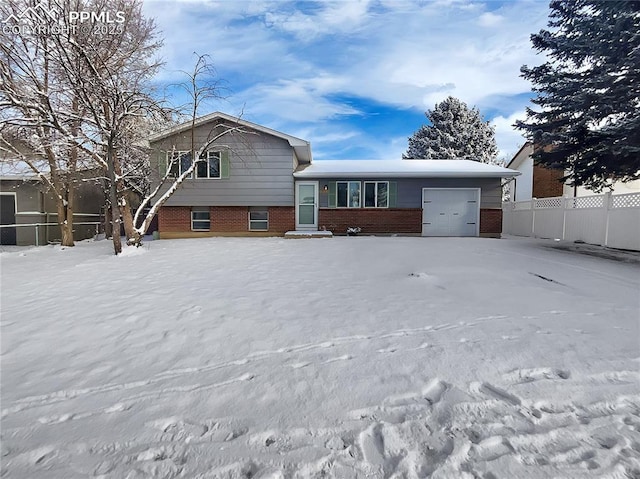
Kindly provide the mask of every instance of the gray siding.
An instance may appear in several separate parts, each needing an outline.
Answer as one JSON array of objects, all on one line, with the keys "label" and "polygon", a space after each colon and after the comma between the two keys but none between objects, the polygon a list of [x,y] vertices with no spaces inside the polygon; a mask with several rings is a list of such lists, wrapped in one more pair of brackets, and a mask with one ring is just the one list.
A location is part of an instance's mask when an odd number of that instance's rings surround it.
[{"label": "gray siding", "polygon": [[[422,208],[422,188],[481,188],[481,208],[501,208],[502,200],[501,180],[496,178],[393,178],[363,179],[359,180],[338,178],[326,179],[318,179],[320,189],[319,202],[319,207],[328,207],[328,194],[323,191],[323,187],[332,181],[392,181],[397,183],[397,208]],[[305,178],[304,181],[316,181]]]},{"label": "gray siding", "polygon": [[0,190],[4,193],[16,193],[16,206],[17,212],[41,212],[43,207],[42,201],[41,186],[39,182],[16,180],[0,180]]},{"label": "gray siding", "polygon": [[[4,193],[16,193],[17,203],[17,212],[42,212],[57,213],[57,204],[53,194],[46,183],[32,180],[14,180],[2,179],[0,183],[0,190]],[[98,180],[93,181],[79,181],[76,188],[74,212],[98,214],[104,204],[104,194]],[[101,173],[78,173],[80,178],[91,179],[101,175]]]},{"label": "gray siding", "polygon": [[[169,206],[294,206],[294,183],[293,176],[294,156],[293,149],[286,140],[258,132],[254,134],[229,134],[214,143],[211,148],[228,150],[230,162],[229,178],[219,179],[187,179],[165,204]],[[190,132],[183,132],[152,144],[152,164],[157,166],[157,162],[166,157],[166,152],[173,149],[185,151],[190,149]],[[204,125],[196,129],[196,148],[206,141],[212,126]]]},{"label": "gray siding", "polygon": [[[29,225],[37,223],[57,223],[57,204],[53,195],[45,183],[29,180],[0,180],[0,188],[3,193],[15,193],[17,214],[15,218],[16,224]],[[101,207],[104,203],[104,195],[100,186],[94,181],[82,181],[77,186],[75,199],[74,218],[74,223],[86,223],[99,221],[99,215]],[[44,226],[26,226],[16,227],[16,244],[21,245],[31,245],[36,244],[36,227],[38,231],[37,237],[39,245],[43,245],[50,241],[60,241],[61,235],[59,225],[46,225]],[[74,224],[74,240],[80,240],[93,237],[96,232],[96,225]],[[88,178],[95,178],[95,173],[79,174]]]},{"label": "gray siding", "polygon": [[400,208],[422,208],[422,188],[481,188],[481,208],[501,208],[502,197],[501,182],[500,178],[434,178],[430,179],[397,179],[397,206]]}]

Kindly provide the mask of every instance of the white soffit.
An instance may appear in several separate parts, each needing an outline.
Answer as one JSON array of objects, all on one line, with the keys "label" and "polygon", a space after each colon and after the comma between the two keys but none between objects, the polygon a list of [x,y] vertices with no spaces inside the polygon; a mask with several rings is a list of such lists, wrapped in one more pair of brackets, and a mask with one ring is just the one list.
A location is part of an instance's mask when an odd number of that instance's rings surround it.
[{"label": "white soffit", "polygon": [[503,178],[516,176],[522,174],[517,171],[502,167],[469,160],[318,160],[307,166],[301,166],[294,173],[294,178],[365,178],[410,177],[421,178],[476,178],[480,177],[495,178]]}]

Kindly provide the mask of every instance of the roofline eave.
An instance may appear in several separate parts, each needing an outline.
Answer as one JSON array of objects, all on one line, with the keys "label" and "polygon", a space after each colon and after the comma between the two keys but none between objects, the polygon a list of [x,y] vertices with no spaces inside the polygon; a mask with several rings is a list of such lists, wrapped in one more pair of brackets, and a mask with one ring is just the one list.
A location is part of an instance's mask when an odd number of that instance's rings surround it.
[{"label": "roofline eave", "polygon": [[302,171],[292,173],[295,179],[310,179],[357,178],[367,179],[368,178],[416,178],[420,179],[441,178],[509,178],[521,175],[522,173],[517,171],[509,172],[491,172],[463,173],[439,172],[417,174],[412,172],[377,172],[373,173],[367,172],[323,172],[317,173]]}]

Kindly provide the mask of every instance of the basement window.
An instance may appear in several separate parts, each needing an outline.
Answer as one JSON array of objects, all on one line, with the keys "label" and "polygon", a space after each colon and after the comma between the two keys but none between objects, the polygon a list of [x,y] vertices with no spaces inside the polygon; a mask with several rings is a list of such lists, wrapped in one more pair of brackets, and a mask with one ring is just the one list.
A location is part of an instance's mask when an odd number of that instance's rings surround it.
[{"label": "basement window", "polygon": [[191,210],[191,227],[192,231],[210,231],[210,213],[209,208],[205,210]]},{"label": "basement window", "polygon": [[268,231],[268,211],[263,209],[258,209],[254,210],[249,210],[249,231]]}]

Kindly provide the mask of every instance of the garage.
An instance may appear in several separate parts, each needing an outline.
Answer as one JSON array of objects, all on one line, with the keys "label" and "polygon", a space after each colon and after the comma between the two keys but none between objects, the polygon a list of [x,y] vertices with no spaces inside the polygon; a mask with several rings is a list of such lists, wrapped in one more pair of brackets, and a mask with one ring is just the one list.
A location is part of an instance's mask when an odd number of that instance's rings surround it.
[{"label": "garage", "polygon": [[480,188],[422,188],[422,236],[479,236]]}]

